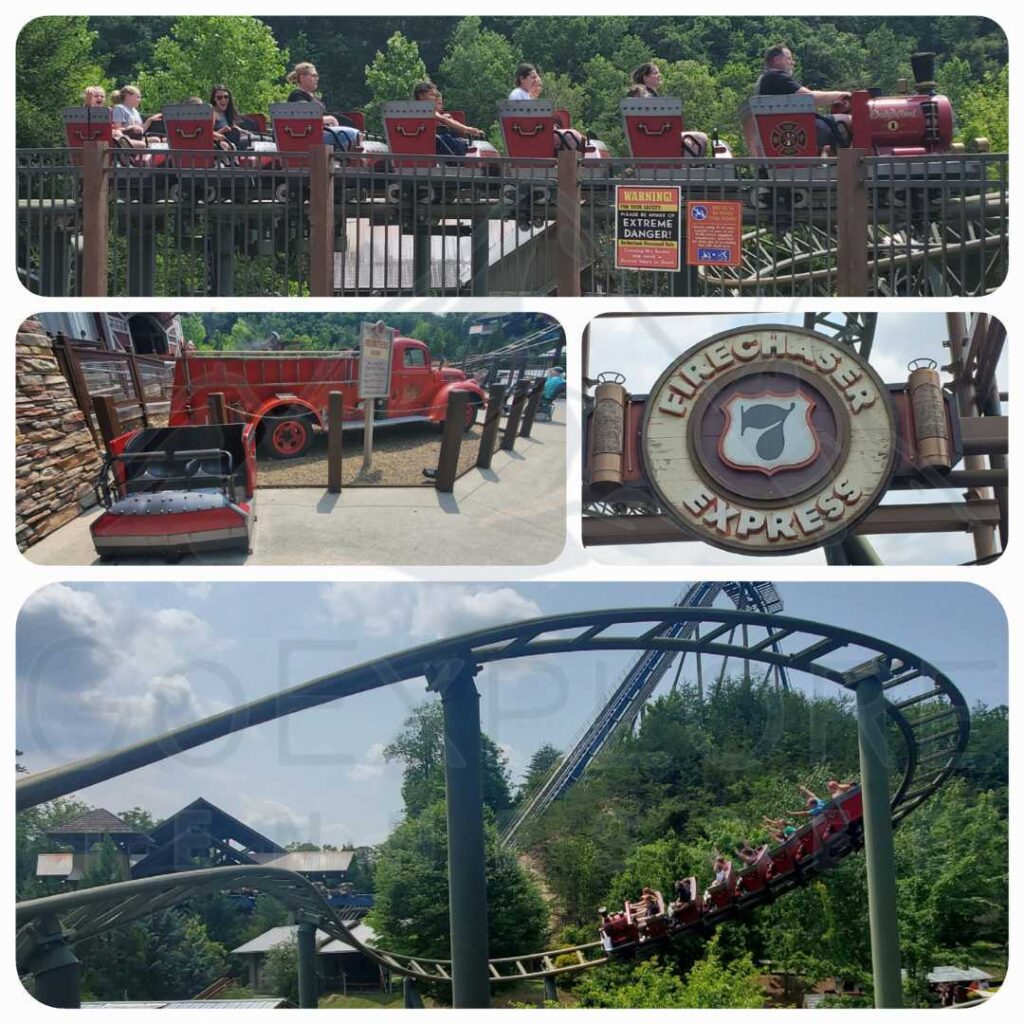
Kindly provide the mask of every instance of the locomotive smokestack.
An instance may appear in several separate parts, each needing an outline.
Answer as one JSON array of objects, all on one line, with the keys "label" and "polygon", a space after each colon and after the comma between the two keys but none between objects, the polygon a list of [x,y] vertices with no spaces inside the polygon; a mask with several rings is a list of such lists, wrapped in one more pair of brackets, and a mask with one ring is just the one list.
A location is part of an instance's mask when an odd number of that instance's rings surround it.
[{"label": "locomotive smokestack", "polygon": [[935,62],[936,54],[932,52],[920,52],[912,55],[910,59],[915,83],[915,87],[918,93],[929,95],[935,94],[936,85],[935,80]]}]

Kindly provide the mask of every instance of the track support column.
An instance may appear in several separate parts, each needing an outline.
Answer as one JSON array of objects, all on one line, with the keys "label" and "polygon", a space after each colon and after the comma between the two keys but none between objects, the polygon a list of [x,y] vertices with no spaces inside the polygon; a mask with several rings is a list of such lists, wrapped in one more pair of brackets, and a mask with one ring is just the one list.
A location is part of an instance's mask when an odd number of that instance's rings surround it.
[{"label": "track support column", "polygon": [[39,919],[35,927],[37,945],[24,966],[33,976],[35,998],[45,1005],[60,1008],[80,1008],[80,979],[81,965],[69,945],[57,918],[51,914]]},{"label": "track support column", "polygon": [[313,922],[301,921],[298,926],[297,936],[298,954],[298,984],[300,1008],[318,1008],[318,991],[316,954],[316,926]]},{"label": "track support column", "polygon": [[556,983],[554,976],[546,973],[543,980],[544,986],[544,998],[545,1002],[558,1002],[558,995]]},{"label": "track support column", "polygon": [[863,807],[864,837],[875,1004],[876,1008],[902,1008],[903,1001],[899,931],[896,910],[896,877],[890,801],[888,745],[885,732],[886,718],[883,684],[891,675],[884,659],[880,657],[846,673],[846,684],[855,690],[858,727],[859,753]]},{"label": "track support column", "polygon": [[402,978],[403,986],[403,1008],[414,1009],[423,1009],[424,1005],[414,978],[406,976]]},{"label": "track support column", "polygon": [[490,1006],[487,905],[483,805],[481,770],[481,736],[478,692],[473,680],[480,668],[470,659],[456,657],[432,667],[427,673],[428,689],[441,695],[444,711],[449,898],[453,1004],[455,1008],[485,1008]]}]

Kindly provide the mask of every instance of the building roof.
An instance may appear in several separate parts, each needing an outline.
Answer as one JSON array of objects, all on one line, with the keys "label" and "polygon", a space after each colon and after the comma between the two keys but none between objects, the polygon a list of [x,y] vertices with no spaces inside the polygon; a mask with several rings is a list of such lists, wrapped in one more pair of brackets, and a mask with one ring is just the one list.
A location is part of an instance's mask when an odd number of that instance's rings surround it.
[{"label": "building roof", "polygon": [[348,870],[354,854],[351,850],[338,851],[288,852],[282,855],[270,854],[256,854],[253,858],[257,863],[300,873],[342,873]]},{"label": "building roof", "polygon": [[[274,927],[231,951],[231,954],[262,954],[279,945],[296,941],[297,925],[285,925]],[[349,944],[333,938],[322,930],[316,929],[316,943],[319,954],[345,953],[357,950]],[[357,940],[365,944],[373,944],[376,938],[375,931],[364,923],[349,925],[349,929]]]},{"label": "building roof", "polygon": [[47,836],[74,835],[99,835],[108,834],[146,836],[143,832],[128,824],[124,820],[105,809],[96,808],[70,821],[46,830]]},{"label": "building roof", "polygon": [[184,818],[191,828],[203,823],[210,830],[220,834],[229,833],[230,837],[255,852],[284,854],[284,848],[208,801],[200,797],[168,818],[151,831],[151,837],[159,845],[171,844],[180,833],[182,825],[179,819]]},{"label": "building roof", "polygon": [[[372,928],[364,922],[349,926],[349,930],[357,940],[366,945],[374,945],[376,938],[376,934]],[[338,939],[332,939],[319,950],[320,955],[336,953],[343,953],[355,951],[355,947]]]},{"label": "building roof", "polygon": [[[273,927],[231,951],[232,954],[247,954],[264,953],[279,945],[291,943],[297,941],[297,925],[284,925]],[[318,948],[330,939],[330,935],[317,928],[316,941]]]},{"label": "building roof", "polygon": [[958,983],[991,980],[991,975],[977,968],[960,969],[954,966],[937,966],[926,976],[928,982],[932,984],[947,983]]}]

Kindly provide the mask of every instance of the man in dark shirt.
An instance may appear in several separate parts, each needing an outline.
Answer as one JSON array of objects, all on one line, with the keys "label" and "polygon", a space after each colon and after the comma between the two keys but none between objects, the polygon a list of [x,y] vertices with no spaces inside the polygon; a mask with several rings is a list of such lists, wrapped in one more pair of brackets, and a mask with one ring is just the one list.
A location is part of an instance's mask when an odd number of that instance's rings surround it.
[{"label": "man in dark shirt", "polygon": [[[834,103],[849,103],[849,92],[826,90],[811,90],[799,83],[793,76],[795,58],[787,46],[780,44],[770,47],[765,53],[763,70],[757,81],[755,89],[757,95],[781,95],[802,94],[811,96],[816,107],[831,108]],[[817,140],[819,152],[827,146],[843,144],[836,130],[836,119],[818,114],[817,119]]]}]

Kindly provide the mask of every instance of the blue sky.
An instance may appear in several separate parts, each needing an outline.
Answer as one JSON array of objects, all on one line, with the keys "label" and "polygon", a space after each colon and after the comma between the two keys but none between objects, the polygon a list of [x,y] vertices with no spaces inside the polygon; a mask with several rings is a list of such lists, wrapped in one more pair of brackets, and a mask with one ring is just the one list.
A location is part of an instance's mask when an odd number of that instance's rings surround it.
[{"label": "blue sky", "polygon": [[[713,314],[658,317],[595,318],[590,325],[590,377],[609,370],[626,374],[626,387],[634,394],[646,394],[674,358],[701,340],[719,332],[758,323],[784,323],[803,325],[803,313]],[[949,362],[949,352],[942,344],[947,334],[945,313],[883,313],[878,317],[871,363],[887,384],[906,381],[908,361],[920,357],[931,357],[940,367]],[[885,564],[959,564],[975,557],[969,533],[873,536],[869,539]],[[727,552],[702,543],[612,546],[589,549],[595,560],[610,564],[641,565],[652,559],[684,565],[763,564],[763,559]],[[956,501],[962,496],[960,490],[898,491],[884,497],[883,503]],[[826,560],[821,550],[770,559],[770,563],[822,564]],[[1008,387],[1006,346],[996,374],[1004,391]]]},{"label": "blue sky", "polygon": [[[24,764],[36,771],[121,745],[328,672],[445,636],[528,617],[589,609],[673,604],[684,583],[528,584],[53,584],[30,596],[19,617],[17,659],[17,731]],[[380,756],[412,707],[434,698],[419,680],[373,691],[260,727],[85,790],[82,799],[116,812],[140,804],[162,817],[202,795],[282,842],[298,838],[333,843],[382,841],[401,812],[400,770]],[[945,670],[969,700],[991,704],[1007,702],[1006,621],[994,596],[971,584],[886,582],[881,584],[779,583],[787,614],[845,626],[904,646]],[[517,780],[533,752],[546,741],[565,749],[633,659],[627,654],[530,659],[487,666],[478,678],[483,728],[505,749]],[[832,690],[830,683],[799,684]]]}]

